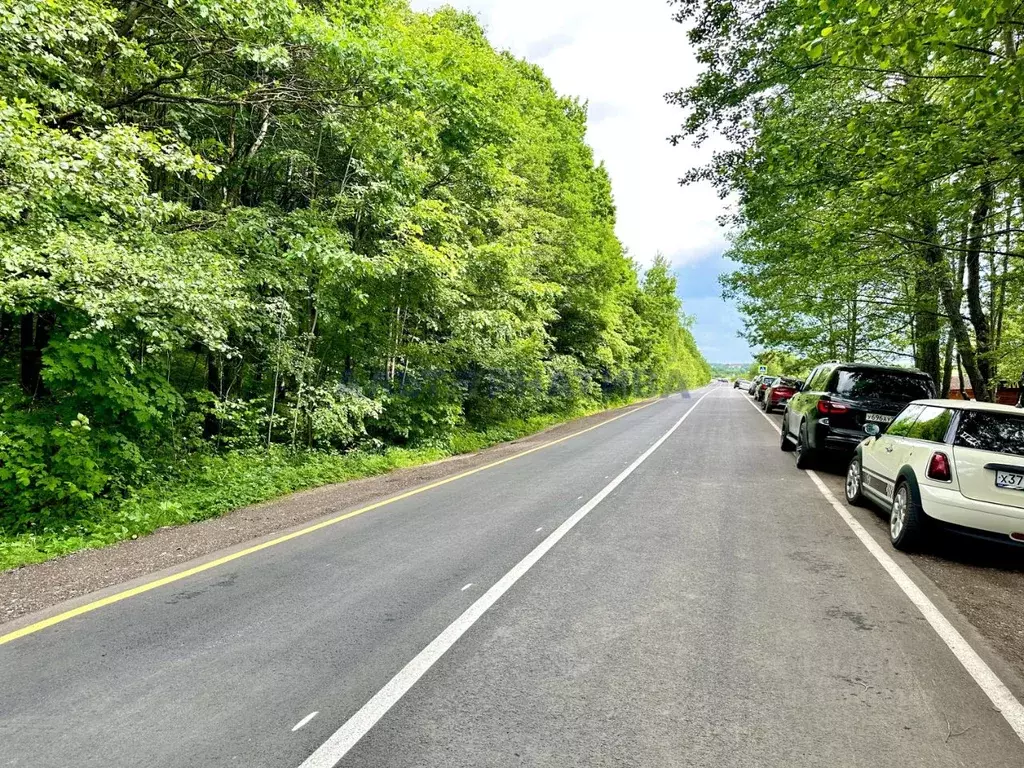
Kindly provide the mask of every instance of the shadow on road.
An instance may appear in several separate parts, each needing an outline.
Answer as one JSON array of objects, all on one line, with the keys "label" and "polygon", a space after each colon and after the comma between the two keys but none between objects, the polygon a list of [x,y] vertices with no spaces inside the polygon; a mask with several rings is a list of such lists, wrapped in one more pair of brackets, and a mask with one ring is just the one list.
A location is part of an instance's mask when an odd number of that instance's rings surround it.
[{"label": "shadow on road", "polygon": [[[943,559],[968,566],[1024,573],[1024,547],[1008,543],[1004,544],[977,538],[945,530],[938,530],[932,539],[926,552],[919,553],[924,556]],[[816,469],[822,474],[845,478],[848,459],[841,457],[827,457],[821,461]],[[888,515],[873,505],[868,508],[874,513],[881,528],[888,528]]]}]

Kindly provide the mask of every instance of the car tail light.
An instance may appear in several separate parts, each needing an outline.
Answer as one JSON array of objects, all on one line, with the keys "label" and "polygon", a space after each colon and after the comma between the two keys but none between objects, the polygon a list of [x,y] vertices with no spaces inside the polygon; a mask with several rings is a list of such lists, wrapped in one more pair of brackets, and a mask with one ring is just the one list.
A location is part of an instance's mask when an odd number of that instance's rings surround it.
[{"label": "car tail light", "polygon": [[817,409],[820,414],[829,415],[843,414],[848,412],[849,408],[844,405],[837,404],[829,400],[822,399],[817,402]]},{"label": "car tail light", "polygon": [[941,452],[934,452],[930,459],[927,471],[927,476],[932,479],[947,482],[952,481],[952,476],[949,458],[947,455]]}]

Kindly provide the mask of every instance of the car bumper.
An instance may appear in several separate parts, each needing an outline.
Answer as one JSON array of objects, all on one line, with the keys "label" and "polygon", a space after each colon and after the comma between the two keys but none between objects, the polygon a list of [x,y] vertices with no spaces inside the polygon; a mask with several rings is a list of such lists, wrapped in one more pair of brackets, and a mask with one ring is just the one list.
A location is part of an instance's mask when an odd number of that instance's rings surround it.
[{"label": "car bumper", "polygon": [[852,453],[865,438],[865,434],[859,431],[837,429],[832,427],[826,427],[818,424],[817,446],[832,451],[846,453]]},{"label": "car bumper", "polygon": [[926,485],[922,483],[920,489],[923,510],[928,516],[941,522],[960,527],[1008,537],[1012,534],[1024,534],[1024,509],[998,504],[967,499],[956,489]]}]

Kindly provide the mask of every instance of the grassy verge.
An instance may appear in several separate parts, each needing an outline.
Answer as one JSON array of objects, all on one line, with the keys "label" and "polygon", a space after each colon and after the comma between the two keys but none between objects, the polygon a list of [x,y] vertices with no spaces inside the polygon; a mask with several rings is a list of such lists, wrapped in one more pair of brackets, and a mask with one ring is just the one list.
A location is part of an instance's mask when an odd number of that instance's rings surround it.
[{"label": "grassy verge", "polygon": [[219,516],[232,510],[297,491],[380,474],[478,450],[535,433],[562,422],[629,403],[595,405],[570,412],[509,421],[481,431],[460,431],[453,436],[448,446],[419,448],[388,448],[379,452],[355,451],[345,453],[293,452],[277,448],[267,451],[250,451],[192,458],[173,478],[140,488],[129,497],[121,500],[97,500],[75,519],[38,532],[9,535],[0,530],[0,571],[43,561],[88,548],[101,548],[125,539],[141,537],[161,527],[182,525]]}]

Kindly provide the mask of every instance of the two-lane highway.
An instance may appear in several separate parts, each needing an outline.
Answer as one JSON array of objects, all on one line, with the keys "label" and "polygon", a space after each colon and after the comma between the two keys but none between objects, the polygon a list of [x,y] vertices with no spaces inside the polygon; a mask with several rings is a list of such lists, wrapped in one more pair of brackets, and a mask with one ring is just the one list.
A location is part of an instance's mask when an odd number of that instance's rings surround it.
[{"label": "two-lane highway", "polygon": [[568,440],[0,644],[0,765],[31,766],[571,766],[1024,765],[1024,744],[982,686],[792,459],[778,451],[772,426],[731,389],[716,387],[667,398]]}]

